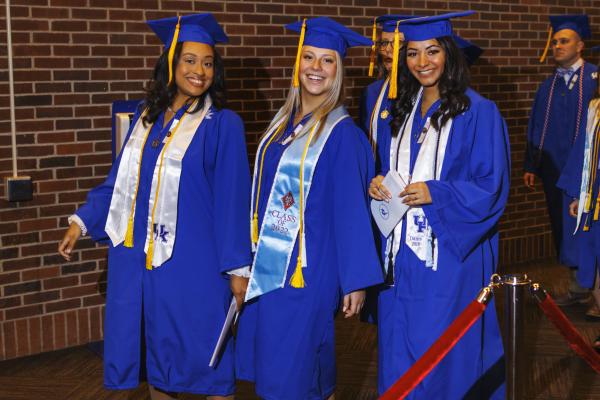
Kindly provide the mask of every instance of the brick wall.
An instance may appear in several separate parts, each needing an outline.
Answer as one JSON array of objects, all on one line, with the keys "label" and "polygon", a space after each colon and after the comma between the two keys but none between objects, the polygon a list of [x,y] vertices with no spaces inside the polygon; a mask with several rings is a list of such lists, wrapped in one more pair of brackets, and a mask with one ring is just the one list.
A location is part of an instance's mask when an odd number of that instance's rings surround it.
[{"label": "brick wall", "polygon": [[[548,13],[589,13],[595,24],[600,23],[600,0],[444,1],[387,0],[218,1],[156,0],[11,0],[19,172],[34,177],[34,201],[12,204],[0,199],[0,360],[101,340],[106,271],[106,250],[87,239],[79,241],[73,262],[65,263],[55,252],[67,224],[66,219],[84,199],[87,191],[102,181],[111,164],[110,103],[115,100],[140,98],[142,86],[162,48],[143,21],[180,13],[212,11],[230,36],[230,44],[220,48],[225,58],[230,107],[239,113],[247,124],[249,151],[253,155],[257,139],[284,98],[295,54],[296,36],[285,33],[282,24],[297,20],[297,16],[328,15],[368,35],[372,16],[388,13],[417,13],[428,14],[468,9],[478,10],[478,15],[456,23],[459,33],[487,50],[472,70],[474,88],[497,103],[509,125],[513,162],[511,198],[501,224],[502,263],[512,263],[553,255],[542,191],[530,192],[520,183],[528,112],[537,84],[553,69],[549,63],[541,67],[536,60],[545,43]],[[5,46],[0,46],[0,177],[11,175],[7,51]],[[369,55],[365,49],[350,49],[347,61],[347,92],[349,109],[355,117],[360,90],[371,81],[366,76]],[[6,43],[5,2],[0,7],[0,43]]]}]

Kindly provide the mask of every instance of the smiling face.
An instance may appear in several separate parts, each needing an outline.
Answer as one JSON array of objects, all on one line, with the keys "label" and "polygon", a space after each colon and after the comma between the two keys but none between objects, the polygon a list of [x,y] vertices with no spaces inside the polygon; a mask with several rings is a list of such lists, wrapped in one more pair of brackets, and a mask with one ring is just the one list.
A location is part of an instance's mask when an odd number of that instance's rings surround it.
[{"label": "smiling face", "polygon": [[555,61],[562,67],[569,67],[575,63],[580,58],[584,45],[577,32],[570,29],[562,29],[554,34],[551,43],[553,53]]},{"label": "smiling face", "polygon": [[324,98],[332,88],[335,80],[338,66],[336,54],[335,50],[319,48],[311,46],[304,46],[302,50],[299,71],[299,78],[303,96],[320,97]]},{"label": "smiling face", "polygon": [[175,80],[177,87],[177,96],[187,98],[200,96],[206,92],[212,84],[214,77],[214,52],[211,46],[203,43],[191,42],[184,42],[182,46],[181,53],[175,71]]},{"label": "smiling face", "polygon": [[[378,48],[378,51],[382,61],[385,68],[388,73],[390,72],[392,68],[393,56],[394,50],[401,51],[398,49],[394,49],[393,45],[394,39],[394,32],[381,32],[381,35]],[[400,48],[402,48],[403,44],[404,36],[400,31]]]},{"label": "smiling face", "polygon": [[445,51],[436,39],[421,41],[410,41],[407,45],[407,66],[412,75],[416,78],[421,85],[426,88],[437,88],[443,73],[446,57]]}]

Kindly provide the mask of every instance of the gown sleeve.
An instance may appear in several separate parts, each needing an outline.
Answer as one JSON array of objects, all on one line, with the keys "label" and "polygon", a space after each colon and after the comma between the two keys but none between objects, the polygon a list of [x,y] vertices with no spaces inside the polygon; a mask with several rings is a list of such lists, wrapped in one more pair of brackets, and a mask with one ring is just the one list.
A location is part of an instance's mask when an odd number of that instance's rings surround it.
[{"label": "gown sleeve", "polygon": [[579,194],[581,185],[582,174],[586,137],[586,126],[590,118],[594,118],[593,111],[590,106],[586,115],[586,119],[580,126],[580,131],[574,144],[570,152],[566,163],[557,182],[557,187],[561,189],[570,197],[575,198],[579,198]]},{"label": "gown sleeve", "polygon": [[[461,143],[463,148],[470,148],[470,151],[462,153],[455,162],[461,168],[468,168],[467,172],[460,175],[462,179],[436,180],[426,182],[431,193],[432,203],[423,207],[425,213],[434,233],[442,245],[446,246],[462,261],[489,235],[495,232],[497,223],[504,210],[509,191],[510,163],[510,152],[506,125],[494,103],[486,100],[478,104],[470,119],[457,117],[450,133],[450,139],[460,141],[470,137],[471,144]],[[449,142],[446,151],[446,157],[448,157]]]},{"label": "gown sleeve", "polygon": [[369,113],[367,108],[368,86],[361,92],[359,111],[359,125],[366,135],[370,134],[369,133]]},{"label": "gown sleeve", "polygon": [[367,190],[370,181],[374,175],[374,160],[368,142],[357,126],[345,124],[343,132],[338,132],[339,139],[336,144],[337,149],[333,162],[334,179],[332,188],[333,192],[334,210],[335,239],[338,263],[338,270],[341,287],[344,294],[383,282],[383,278],[373,235]]},{"label": "gown sleeve", "polygon": [[[75,213],[83,222],[86,228],[88,233],[94,241],[105,243],[109,242],[109,238],[105,231],[105,227],[107,219],[115,183],[121,159],[122,152],[121,151],[113,164],[105,181],[90,191],[87,196],[86,202],[77,209]],[[141,114],[141,103],[138,107],[128,131],[127,135],[123,143],[127,143],[130,135]]]},{"label": "gown sleeve", "polygon": [[230,110],[222,110],[219,117],[217,138],[214,187],[213,186],[215,220],[214,231],[220,268],[223,273],[243,267],[251,264],[250,224],[249,219],[250,183],[250,174],[246,148],[244,124],[239,116]]},{"label": "gown sleeve", "polygon": [[528,123],[526,149],[524,160],[524,171],[527,172],[533,173],[539,176],[539,168],[536,166],[537,148],[540,139],[538,136],[540,135],[543,128],[543,120],[539,121],[545,111],[542,106],[545,103],[539,98],[544,97],[542,93],[546,93],[543,84],[536,93],[532,107],[530,117]]}]

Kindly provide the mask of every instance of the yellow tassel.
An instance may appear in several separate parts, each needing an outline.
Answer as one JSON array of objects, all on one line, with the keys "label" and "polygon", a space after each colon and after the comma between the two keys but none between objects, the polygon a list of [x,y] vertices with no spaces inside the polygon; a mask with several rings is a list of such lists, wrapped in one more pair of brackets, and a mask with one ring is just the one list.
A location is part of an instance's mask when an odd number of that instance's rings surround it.
[{"label": "yellow tassel", "polygon": [[397,86],[398,68],[400,45],[400,37],[398,27],[401,21],[398,21],[394,33],[394,38],[393,59],[390,79],[390,83],[388,97],[390,99],[395,99],[397,96]]},{"label": "yellow tassel", "polygon": [[171,42],[168,55],[168,67],[169,77],[168,84],[172,83],[173,75],[172,67],[175,49],[177,43],[180,27],[180,21],[181,17],[179,15],[177,24],[175,28],[174,35]]},{"label": "yellow tassel", "polygon": [[305,283],[302,270],[302,262],[301,257],[299,254],[297,261],[296,269],[295,270],[290,280],[290,285],[295,288],[303,288],[305,287]]},{"label": "yellow tassel", "polygon": [[131,248],[133,247],[133,216],[130,216],[129,220],[128,221],[127,228],[124,241],[124,247]]},{"label": "yellow tassel", "polygon": [[597,198],[595,208],[594,216],[593,220],[598,222],[600,210],[600,194]]},{"label": "yellow tassel", "polygon": [[304,18],[303,21],[298,46],[294,72],[293,83],[293,87],[299,87],[299,71],[301,55],[302,47],[303,45],[306,28],[306,18]]},{"label": "yellow tassel", "polygon": [[153,253],[154,248],[153,243],[154,245],[152,238],[149,242],[148,248],[146,256],[146,269],[148,270],[152,270],[153,266],[152,267]]},{"label": "yellow tassel", "polygon": [[373,42],[371,47],[370,60],[368,76],[372,78],[374,71],[374,67],[376,55],[376,24],[376,18],[373,19],[372,41]]},{"label": "yellow tassel", "polygon": [[542,63],[544,62],[548,52],[551,42],[553,31],[552,27],[550,27],[549,30],[547,41],[545,48],[539,62]]},{"label": "yellow tassel", "polygon": [[258,229],[258,219],[257,212],[255,212],[253,216],[252,223],[251,222],[252,243],[256,244],[258,241],[258,234],[259,236]]}]

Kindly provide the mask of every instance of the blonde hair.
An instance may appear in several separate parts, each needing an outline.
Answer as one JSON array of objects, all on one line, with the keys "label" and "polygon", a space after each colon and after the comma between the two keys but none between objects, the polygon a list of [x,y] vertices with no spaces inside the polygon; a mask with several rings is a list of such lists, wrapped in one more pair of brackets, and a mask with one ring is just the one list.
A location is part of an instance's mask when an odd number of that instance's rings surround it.
[{"label": "blonde hair", "polygon": [[[344,87],[343,83],[344,79],[344,71],[343,60],[338,52],[334,50],[336,62],[336,72],[332,86],[323,102],[316,108],[311,117],[298,133],[295,137],[295,139],[307,134],[316,124],[325,120],[328,114],[343,102],[343,97]],[[299,110],[301,103],[301,92],[300,87],[294,87],[292,79],[286,100],[271,122],[266,132],[270,132],[274,128],[276,123],[281,120],[285,127],[288,124],[293,112]],[[318,138],[324,125],[321,123],[318,129],[314,136],[314,141]],[[279,135],[283,135],[283,130],[281,130]],[[292,75],[292,77],[295,73],[295,68]],[[278,138],[273,139],[278,141]]]}]

